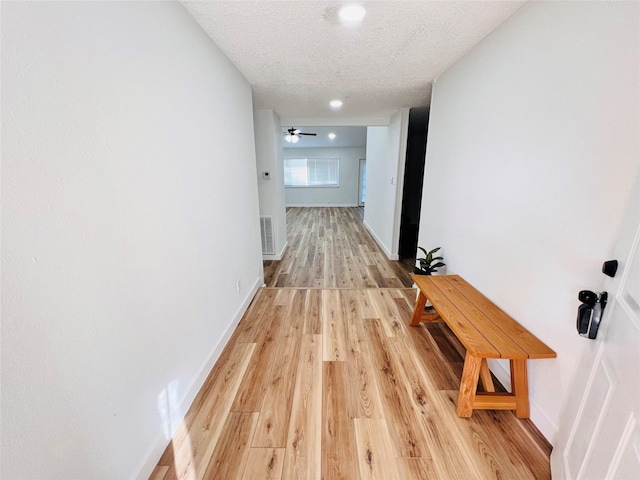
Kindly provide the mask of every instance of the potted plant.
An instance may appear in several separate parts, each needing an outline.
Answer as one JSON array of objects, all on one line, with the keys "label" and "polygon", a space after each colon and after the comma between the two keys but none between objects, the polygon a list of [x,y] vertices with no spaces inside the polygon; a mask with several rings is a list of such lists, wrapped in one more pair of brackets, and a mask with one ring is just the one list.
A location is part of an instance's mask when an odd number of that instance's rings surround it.
[{"label": "potted plant", "polygon": [[418,261],[420,266],[414,266],[414,273],[420,275],[432,275],[432,273],[436,272],[438,268],[446,265],[439,260],[443,260],[443,256],[433,256],[442,248],[440,247],[436,248],[428,252],[422,247],[417,247],[424,254],[424,258],[417,258],[416,261]]},{"label": "potted plant", "polygon": [[[442,247],[438,247],[428,252],[423,247],[417,247],[424,254],[424,258],[418,258],[415,260],[419,262],[420,267],[414,265],[414,274],[421,275],[431,275],[437,271],[437,269],[446,265],[440,260],[444,260],[442,256],[434,256]],[[431,303],[428,299],[425,305],[425,312],[433,312],[434,310]],[[416,291],[417,295],[419,294],[419,290]]]}]

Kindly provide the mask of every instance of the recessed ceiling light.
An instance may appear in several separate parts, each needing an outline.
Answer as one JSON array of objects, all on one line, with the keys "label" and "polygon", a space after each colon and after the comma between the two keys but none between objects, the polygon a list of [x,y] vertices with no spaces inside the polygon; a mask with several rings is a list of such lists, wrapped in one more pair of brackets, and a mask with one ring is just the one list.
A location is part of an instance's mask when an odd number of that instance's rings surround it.
[{"label": "recessed ceiling light", "polygon": [[342,22],[350,24],[358,23],[363,19],[366,14],[366,10],[364,6],[359,4],[348,4],[339,9],[339,16]]},{"label": "recessed ceiling light", "polygon": [[336,138],[336,134],[332,132],[328,134],[328,138],[332,140]]},{"label": "recessed ceiling light", "polygon": [[340,100],[339,100],[335,99],[337,100],[333,100],[330,102],[330,106],[335,109],[339,108],[342,106],[343,102]]}]

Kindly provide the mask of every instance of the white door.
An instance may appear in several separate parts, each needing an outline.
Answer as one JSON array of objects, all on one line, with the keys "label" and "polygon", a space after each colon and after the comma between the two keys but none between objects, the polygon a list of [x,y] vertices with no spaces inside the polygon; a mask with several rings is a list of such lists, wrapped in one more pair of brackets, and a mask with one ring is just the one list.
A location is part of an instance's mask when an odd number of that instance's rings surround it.
[{"label": "white door", "polygon": [[597,480],[606,479],[635,480],[640,479],[640,239],[640,197],[637,184],[619,239],[614,257],[620,264],[615,278],[607,279],[605,290],[609,292],[609,302],[604,313],[597,339],[583,341],[591,343],[579,369],[560,425],[559,438],[551,457],[552,475],[554,479],[579,480]]}]

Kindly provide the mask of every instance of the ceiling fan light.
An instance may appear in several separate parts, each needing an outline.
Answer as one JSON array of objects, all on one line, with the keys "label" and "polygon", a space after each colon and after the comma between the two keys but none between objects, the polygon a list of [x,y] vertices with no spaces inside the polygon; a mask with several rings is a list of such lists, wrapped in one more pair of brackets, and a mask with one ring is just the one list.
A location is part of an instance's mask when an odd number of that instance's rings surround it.
[{"label": "ceiling fan light", "polygon": [[284,135],[286,136],[284,137],[287,142],[291,143],[292,141],[292,135],[288,133],[288,134]]},{"label": "ceiling fan light", "polygon": [[298,142],[299,141],[299,137],[296,135],[291,135],[291,139],[290,142],[294,143],[294,144]]},{"label": "ceiling fan light", "polygon": [[331,140],[332,140],[336,138],[336,134],[332,132],[328,134],[328,138]]}]

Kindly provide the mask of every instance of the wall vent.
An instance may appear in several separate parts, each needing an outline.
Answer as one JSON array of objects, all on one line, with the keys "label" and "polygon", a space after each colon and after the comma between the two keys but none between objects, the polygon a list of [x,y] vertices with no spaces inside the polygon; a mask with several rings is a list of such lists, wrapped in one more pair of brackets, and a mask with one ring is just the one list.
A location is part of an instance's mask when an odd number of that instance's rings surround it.
[{"label": "wall vent", "polygon": [[262,254],[267,254],[274,255],[275,253],[274,231],[273,226],[273,217],[269,216],[260,216],[260,223],[262,246]]}]

